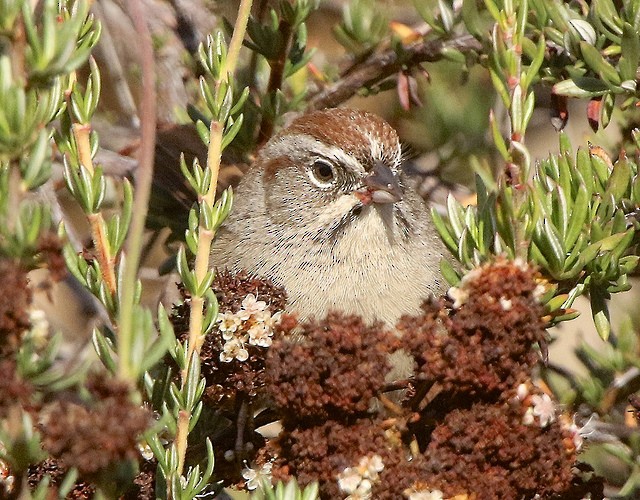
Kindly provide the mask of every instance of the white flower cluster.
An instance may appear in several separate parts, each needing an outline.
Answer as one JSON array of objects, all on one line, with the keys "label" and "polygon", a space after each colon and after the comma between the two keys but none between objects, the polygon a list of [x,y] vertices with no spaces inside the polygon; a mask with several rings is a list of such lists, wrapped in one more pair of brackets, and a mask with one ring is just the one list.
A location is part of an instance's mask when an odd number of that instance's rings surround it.
[{"label": "white flower cluster", "polygon": [[385,468],[382,459],[378,454],[371,457],[362,457],[357,467],[349,467],[343,470],[338,476],[338,485],[341,491],[349,495],[344,500],[365,500],[371,498],[371,491],[373,484],[379,480],[379,473]]},{"label": "white flower cluster", "polygon": [[443,495],[442,491],[438,490],[419,489],[415,487],[404,490],[404,494],[408,500],[443,500]]},{"label": "white flower cluster", "polygon": [[535,421],[534,417],[537,417],[539,422],[540,427],[544,428],[556,420],[556,405],[547,393],[541,395],[535,395],[531,396],[532,407],[528,409],[524,417],[523,422],[526,425],[530,425]]},{"label": "white flower cluster", "polygon": [[218,327],[224,341],[223,350],[220,354],[220,360],[224,362],[230,362],[234,360],[243,361],[248,360],[249,354],[246,348],[246,344],[268,348],[272,343],[273,330],[279,320],[281,313],[271,314],[267,307],[266,302],[257,300],[255,294],[248,294],[242,302],[242,308],[235,313],[229,312],[219,313],[217,320],[219,324]]},{"label": "white flower cluster", "polygon": [[535,422],[537,417],[540,427],[544,428],[556,420],[556,405],[548,394],[544,394],[540,395],[536,394],[530,396],[528,387],[524,384],[520,384],[517,389],[517,398],[521,401],[530,404],[523,418],[523,424],[527,425],[531,425]]},{"label": "white flower cluster", "polygon": [[463,276],[457,287],[451,287],[447,292],[449,297],[454,301],[453,308],[458,309],[468,301],[469,297],[469,293],[468,284],[476,279],[481,275],[481,271],[478,269],[473,269]]}]

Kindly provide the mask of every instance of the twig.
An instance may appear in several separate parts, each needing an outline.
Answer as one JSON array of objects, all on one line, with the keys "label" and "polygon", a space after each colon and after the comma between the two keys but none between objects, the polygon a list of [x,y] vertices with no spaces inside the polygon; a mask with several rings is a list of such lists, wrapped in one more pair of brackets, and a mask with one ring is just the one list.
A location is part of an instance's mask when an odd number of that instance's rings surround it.
[{"label": "twig", "polygon": [[401,56],[392,48],[373,54],[363,62],[350,69],[344,77],[337,82],[323,89],[311,97],[307,107],[307,111],[334,107],[344,102],[355,95],[361,88],[373,86],[399,71],[405,66],[417,65],[423,62],[434,62],[443,58],[442,53],[444,48],[456,49],[463,53],[468,53],[481,50],[483,45],[471,35],[463,35],[447,41],[436,40],[430,41],[419,41],[404,47]]},{"label": "twig", "polygon": [[[111,252],[111,248],[105,230],[105,225],[103,216],[101,212],[87,213],[87,218],[89,222],[93,241],[103,278],[112,297],[116,297],[117,287],[115,271],[115,260]],[[80,165],[87,169],[92,175],[94,171],[94,168],[91,151],[90,139],[91,125],[89,124],[74,123],[72,126],[72,132],[76,143]]]},{"label": "twig", "polygon": [[401,405],[398,404],[393,401],[384,394],[379,394],[378,398],[384,407],[391,412],[396,415],[401,415],[405,413]]},{"label": "twig", "polygon": [[[281,19],[280,30],[280,34],[283,41],[282,50],[276,59],[269,61],[270,69],[270,73],[267,91],[267,95],[274,95],[282,86],[284,78],[284,70],[286,65],[287,57],[293,41],[293,31],[292,26],[287,22]],[[273,135],[274,123],[272,119],[265,112],[262,119],[258,135],[258,145],[263,145]]]},{"label": "twig", "polygon": [[139,37],[142,72],[142,86],[144,90],[140,107],[141,127],[141,139],[138,168],[136,172],[136,189],[134,198],[132,219],[126,244],[126,261],[121,293],[120,316],[119,362],[118,373],[125,380],[131,377],[130,355],[136,282],[143,240],[145,222],[150,194],[153,173],[156,129],[156,107],[155,66],[152,43],[140,0],[131,0],[128,4],[129,12]]},{"label": "twig", "polygon": [[240,466],[245,457],[245,432],[247,428],[248,421],[250,417],[249,412],[249,404],[245,395],[240,395],[240,400],[236,422],[236,436],[234,449],[236,457],[236,461]]},{"label": "twig", "polygon": [[[258,52],[254,51],[250,51],[250,61],[248,67],[248,75],[250,75],[248,81],[253,95],[253,91],[258,84],[257,77],[257,71],[259,56]],[[259,0],[257,6],[254,10],[254,17],[261,25],[267,12],[268,0]]]},{"label": "twig", "polygon": [[240,50],[242,46],[251,9],[252,1],[250,0],[241,0],[231,41],[230,42],[227,55],[225,71],[221,71],[222,78],[227,78],[227,74],[233,74],[237,64]]}]

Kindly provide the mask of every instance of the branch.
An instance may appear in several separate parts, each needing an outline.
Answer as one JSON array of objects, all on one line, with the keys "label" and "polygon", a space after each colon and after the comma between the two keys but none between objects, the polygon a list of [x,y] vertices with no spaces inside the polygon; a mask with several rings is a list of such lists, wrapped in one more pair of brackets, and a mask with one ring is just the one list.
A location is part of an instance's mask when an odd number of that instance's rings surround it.
[{"label": "branch", "polygon": [[401,55],[392,48],[371,55],[364,61],[358,63],[348,70],[345,76],[335,83],[321,90],[310,98],[306,111],[335,107],[352,97],[362,88],[374,86],[407,66],[414,66],[424,62],[433,62],[443,59],[442,49],[456,49],[463,53],[468,53],[482,50],[482,44],[472,36],[467,34],[447,41],[436,40],[430,41],[422,40],[403,47]]},{"label": "branch", "polygon": [[[294,34],[292,27],[289,23],[282,20],[280,26],[280,33],[283,40],[282,51],[275,60],[269,61],[270,69],[270,75],[266,95],[274,95],[282,86],[284,78],[284,72],[289,51],[291,50]],[[258,136],[258,144],[262,146],[273,135],[274,121],[264,113],[260,126]]]},{"label": "branch", "polygon": [[129,12],[139,37],[137,41],[140,47],[141,57],[143,95],[140,108],[141,130],[141,140],[139,160],[139,167],[136,172],[136,191],[133,204],[133,215],[126,244],[126,258],[124,276],[121,290],[120,313],[119,365],[118,370],[120,377],[126,380],[131,378],[132,369],[130,356],[131,356],[133,330],[133,317],[135,298],[136,282],[144,234],[144,226],[147,212],[153,173],[156,130],[156,110],[155,65],[152,42],[140,0],[129,2]]}]

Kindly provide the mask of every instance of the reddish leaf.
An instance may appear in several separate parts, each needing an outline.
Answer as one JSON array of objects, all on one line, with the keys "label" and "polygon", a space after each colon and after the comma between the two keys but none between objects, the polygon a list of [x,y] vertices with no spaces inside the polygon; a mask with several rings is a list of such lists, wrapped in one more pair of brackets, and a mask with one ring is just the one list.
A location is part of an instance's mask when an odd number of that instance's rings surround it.
[{"label": "reddish leaf", "polygon": [[402,71],[398,73],[397,89],[399,100],[402,107],[405,111],[409,111],[412,105],[421,106],[422,104],[419,98],[417,80],[408,72]]},{"label": "reddish leaf", "polygon": [[553,126],[558,132],[564,129],[568,121],[568,113],[567,102],[568,98],[566,96],[558,95],[552,92],[551,97],[551,122]]},{"label": "reddish leaf", "polygon": [[590,100],[587,107],[587,118],[590,126],[595,133],[598,130],[602,103],[601,97],[597,97]]},{"label": "reddish leaf", "polygon": [[406,73],[402,71],[398,72],[397,90],[400,104],[402,108],[406,111],[410,110],[411,104],[411,100],[409,86],[409,79]]}]

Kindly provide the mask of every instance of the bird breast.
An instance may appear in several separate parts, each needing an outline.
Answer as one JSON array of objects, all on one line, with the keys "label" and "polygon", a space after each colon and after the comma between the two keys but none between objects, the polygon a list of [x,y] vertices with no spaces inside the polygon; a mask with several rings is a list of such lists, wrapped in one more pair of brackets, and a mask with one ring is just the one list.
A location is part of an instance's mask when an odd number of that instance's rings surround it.
[{"label": "bird breast", "polygon": [[[361,315],[367,320],[381,320],[393,326],[402,315],[418,313],[422,302],[430,293],[440,291],[441,281],[438,265],[441,245],[419,230],[421,223],[416,220],[417,230],[415,234],[405,235],[398,221],[392,204],[367,206],[341,228],[332,227],[333,221],[340,220],[339,214],[347,213],[358,201],[352,196],[353,200],[338,200],[332,209],[300,229],[284,224],[273,224],[265,212],[257,216],[253,205],[253,217],[244,216],[241,206],[213,246],[212,263],[220,267],[225,266],[235,271],[245,269],[254,274],[267,277],[277,284],[284,287],[289,297],[289,310],[298,314],[300,318],[321,317],[332,309]],[[248,224],[260,229],[249,231]],[[245,234],[252,234],[250,239],[242,239]],[[423,211],[422,217],[429,216]]]}]

